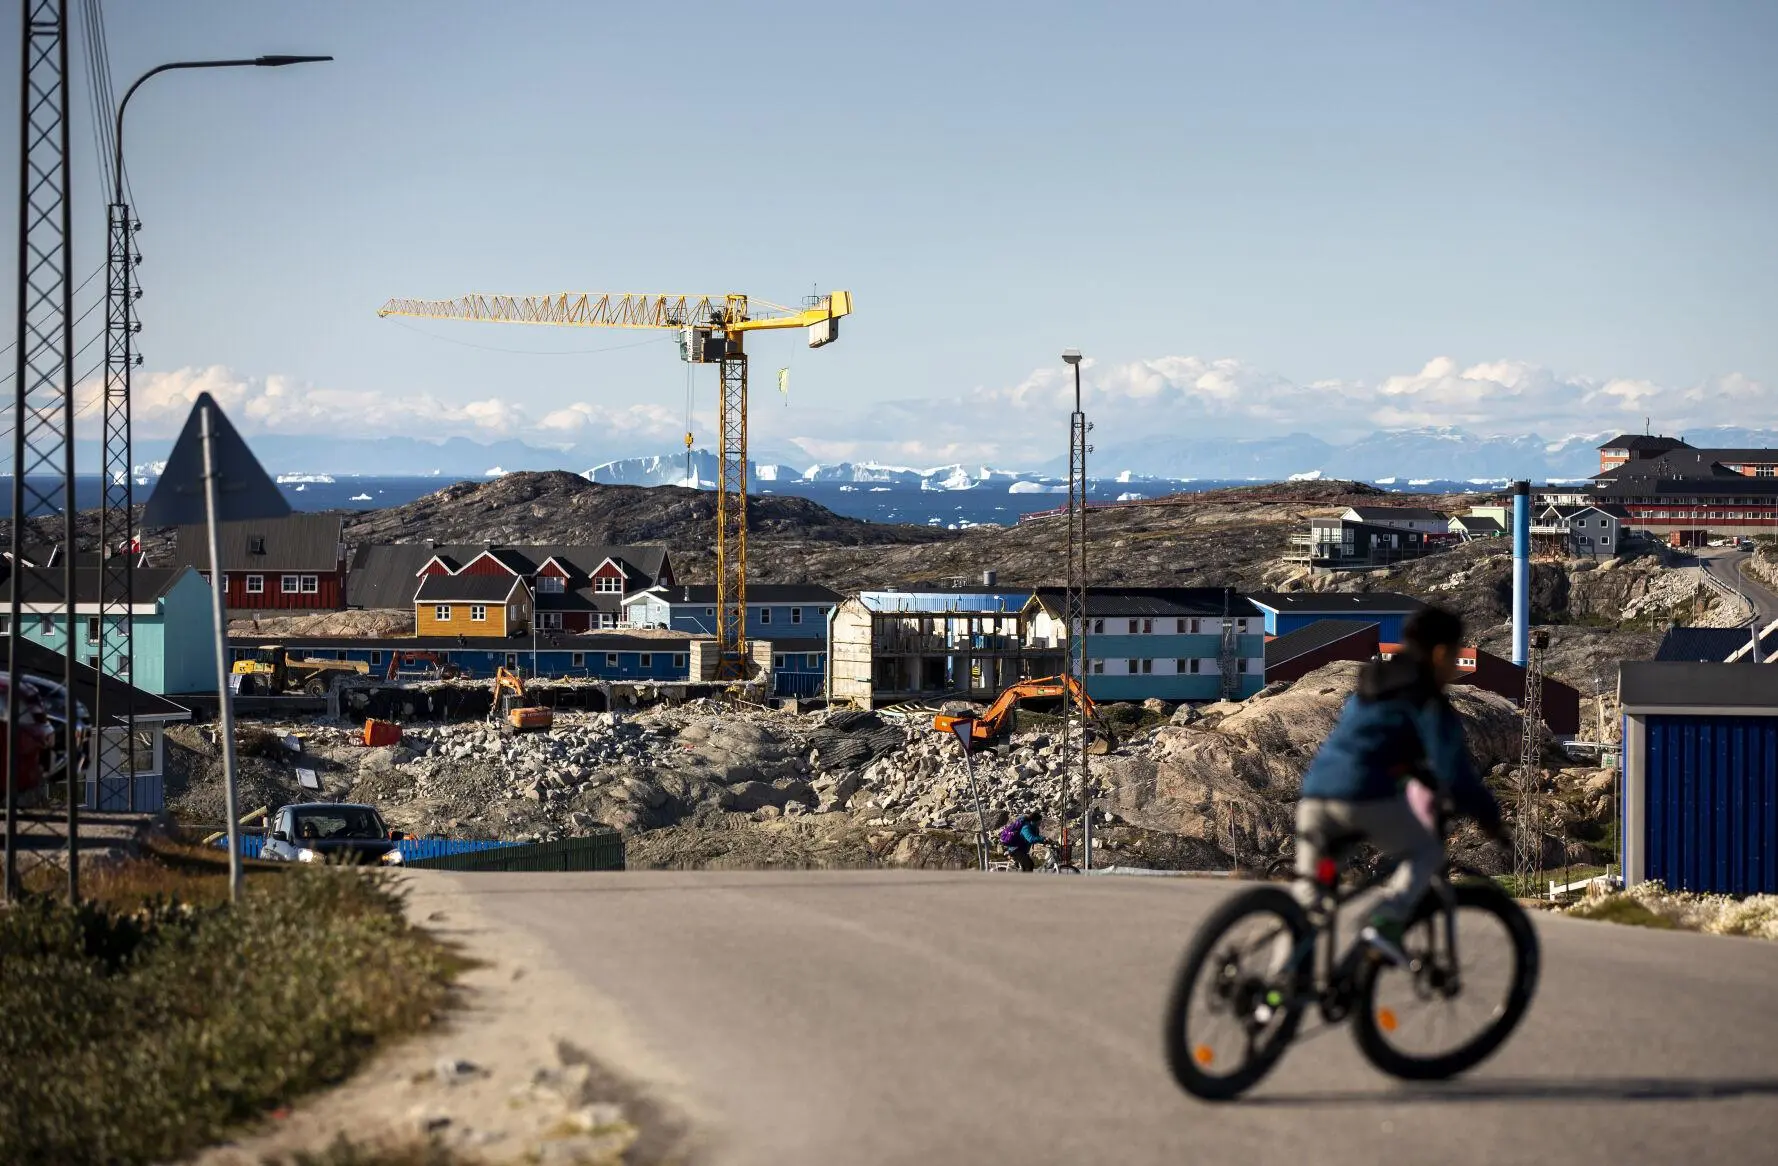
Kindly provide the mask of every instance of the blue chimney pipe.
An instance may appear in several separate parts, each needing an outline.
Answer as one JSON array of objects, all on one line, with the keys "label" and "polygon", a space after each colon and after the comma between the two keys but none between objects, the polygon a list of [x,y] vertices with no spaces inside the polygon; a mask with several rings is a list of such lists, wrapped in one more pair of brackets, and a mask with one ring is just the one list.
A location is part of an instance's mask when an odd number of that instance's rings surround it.
[{"label": "blue chimney pipe", "polygon": [[1530,620],[1530,485],[1528,481],[1518,481],[1513,484],[1513,531],[1512,662],[1522,667],[1527,664]]}]

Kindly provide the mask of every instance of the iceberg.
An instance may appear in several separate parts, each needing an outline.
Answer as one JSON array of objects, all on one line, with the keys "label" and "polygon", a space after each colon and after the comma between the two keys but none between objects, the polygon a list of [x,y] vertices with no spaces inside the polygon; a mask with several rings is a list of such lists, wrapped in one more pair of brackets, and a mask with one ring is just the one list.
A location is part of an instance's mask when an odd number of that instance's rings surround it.
[{"label": "iceberg", "polygon": [[1118,495],[1115,501],[1122,502],[1128,502],[1146,500],[1146,495],[1133,492],[1126,492]]},{"label": "iceberg", "polygon": [[359,494],[352,496],[349,500],[354,502],[363,501],[369,501],[373,500],[371,495],[364,493],[359,493]]},{"label": "iceberg", "polygon": [[285,473],[277,475],[275,481],[279,484],[333,484],[335,480],[331,475],[323,474]]},{"label": "iceberg", "polygon": [[1322,474],[1321,470],[1292,473],[1287,480],[1297,482],[1305,482],[1318,481],[1322,478]]},{"label": "iceberg", "polygon": [[490,478],[505,476],[507,472],[499,466],[495,466],[485,471],[483,476]]}]

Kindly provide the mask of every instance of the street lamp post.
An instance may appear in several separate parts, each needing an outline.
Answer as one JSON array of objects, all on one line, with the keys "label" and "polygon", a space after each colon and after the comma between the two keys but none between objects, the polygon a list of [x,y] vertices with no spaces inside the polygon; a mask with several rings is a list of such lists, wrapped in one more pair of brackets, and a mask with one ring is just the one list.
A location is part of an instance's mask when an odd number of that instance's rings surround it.
[{"label": "street lamp post", "polygon": [[[1081,407],[1081,351],[1072,347],[1063,351],[1062,360],[1074,370],[1074,408],[1070,420],[1070,444],[1067,589],[1064,607],[1064,625],[1068,630],[1069,659],[1067,669],[1079,688],[1067,698],[1072,704],[1064,721],[1064,755],[1077,762],[1082,822],[1083,870],[1092,870],[1092,810],[1089,784],[1088,723],[1085,700],[1088,679],[1086,649],[1087,623],[1086,511],[1087,501],[1086,455],[1089,449],[1086,439],[1089,428]],[[1064,782],[1063,816],[1065,830],[1068,781]]]},{"label": "street lamp post", "polygon": [[[333,60],[331,56],[270,55],[253,58],[170,62],[146,71],[129,86],[115,111],[112,199],[107,209],[108,243],[100,519],[99,526],[100,586],[100,620],[99,671],[133,680],[133,624],[131,605],[136,544],[134,534],[133,451],[130,402],[132,371],[141,359],[133,350],[133,336],[140,330],[133,308],[141,293],[134,285],[134,235],[139,227],[125,198],[124,119],[129,101],[149,78],[169,71],[242,67],[273,67]],[[124,769],[125,809],[136,810],[134,709],[126,707],[124,749],[109,753],[102,746],[93,750],[95,808],[103,803],[103,777],[109,758],[118,758]],[[102,740],[105,725],[99,706],[105,697],[95,689],[94,723]],[[219,586],[224,574],[212,561],[211,583]]]}]

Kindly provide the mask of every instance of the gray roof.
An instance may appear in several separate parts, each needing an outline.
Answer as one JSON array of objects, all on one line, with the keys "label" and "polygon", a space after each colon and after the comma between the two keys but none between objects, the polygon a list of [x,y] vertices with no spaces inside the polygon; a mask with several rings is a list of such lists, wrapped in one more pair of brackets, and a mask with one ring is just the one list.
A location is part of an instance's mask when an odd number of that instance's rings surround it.
[{"label": "gray roof", "polygon": [[1649,661],[1623,663],[1619,677],[1619,696],[1626,712],[1669,711],[1683,713],[1688,709],[1739,709],[1753,715],[1778,715],[1778,666],[1743,666],[1739,664]]},{"label": "gray roof", "polygon": [[[1212,587],[1161,587],[1157,588],[1113,588],[1089,589],[1087,597],[1087,615],[1094,618],[1113,617],[1221,617],[1225,611],[1232,617],[1253,617],[1260,614],[1248,599],[1231,589]],[[1038,600],[1052,613],[1060,612],[1065,592],[1058,588],[1041,588],[1036,593]]]},{"label": "gray roof", "polygon": [[491,575],[451,575],[435,574],[424,577],[412,602],[417,603],[436,603],[463,602],[499,604],[505,602],[515,589],[522,589],[523,581],[513,576]]},{"label": "gray roof", "polygon": [[1443,513],[1425,508],[1377,506],[1352,506],[1347,509],[1358,515],[1361,521],[1413,520],[1418,521],[1441,520],[1447,517]]},{"label": "gray roof", "polygon": [[1460,516],[1452,520],[1453,525],[1460,524],[1466,532],[1474,534],[1489,534],[1504,533],[1505,528],[1497,519],[1487,516]]},{"label": "gray roof", "polygon": [[1297,614],[1343,614],[1349,612],[1406,613],[1419,610],[1427,605],[1411,596],[1385,592],[1259,592],[1248,596],[1257,605],[1282,612]]},{"label": "gray roof", "polygon": [[[1655,662],[1722,662],[1737,651],[1749,647],[1753,638],[1749,628],[1671,627],[1664,635],[1654,657]],[[1761,638],[1762,657],[1778,651],[1778,631]]]},{"label": "gray roof", "polygon": [[1295,631],[1268,641],[1265,646],[1265,661],[1268,669],[1345,639],[1356,638],[1366,640],[1374,647],[1378,642],[1378,629],[1376,624],[1337,619],[1318,621]]},{"label": "gray roof", "polygon": [[[662,546],[536,545],[396,543],[359,545],[354,551],[347,583],[347,605],[353,607],[376,609],[405,609],[414,603],[420,570],[436,556],[454,572],[489,551],[510,569],[521,575],[532,575],[553,557],[565,565],[570,574],[568,585],[570,593],[585,585],[587,576],[609,557],[623,565],[627,573],[626,590],[634,590],[672,579],[668,550]],[[582,609],[597,609],[599,604],[590,594]]]},{"label": "gray roof", "polygon": [[[748,604],[798,604],[835,606],[844,598],[841,594],[824,586],[813,584],[763,584],[749,583],[745,592]],[[712,605],[716,602],[716,587],[712,585],[680,585],[660,589],[662,598],[671,603],[682,603]]]},{"label": "gray roof", "polygon": [[1623,434],[1597,448],[1601,450],[1622,449],[1633,451],[1663,451],[1679,448],[1687,448],[1686,443],[1681,439],[1662,436]]},{"label": "gray roof", "polygon": [[[95,708],[95,685],[101,697],[99,712],[108,724],[113,724],[130,715],[167,720],[184,720],[190,718],[190,710],[164,697],[141,690],[126,682],[77,663],[73,671],[73,694],[91,717]],[[15,652],[19,666],[27,673],[60,683],[67,671],[63,654],[26,639],[20,639],[15,645],[10,643],[10,636],[0,635],[0,653]]]},{"label": "gray roof", "polygon": [[[21,602],[28,604],[54,603],[62,600],[65,594],[63,571],[60,567],[40,569],[26,567],[0,581],[0,601],[11,601],[14,579],[22,580]],[[175,584],[187,568],[135,568],[132,577],[132,602],[148,603],[162,598]],[[102,574],[98,569],[75,569],[75,602],[86,604],[99,603],[101,599]]]},{"label": "gray roof", "polygon": [[[293,514],[282,519],[219,523],[218,536],[223,571],[231,573],[270,573],[292,571],[327,573],[338,569],[342,537],[342,519],[336,514]],[[189,565],[203,572],[210,569],[206,531],[202,526],[180,526],[171,560],[173,565]]]}]

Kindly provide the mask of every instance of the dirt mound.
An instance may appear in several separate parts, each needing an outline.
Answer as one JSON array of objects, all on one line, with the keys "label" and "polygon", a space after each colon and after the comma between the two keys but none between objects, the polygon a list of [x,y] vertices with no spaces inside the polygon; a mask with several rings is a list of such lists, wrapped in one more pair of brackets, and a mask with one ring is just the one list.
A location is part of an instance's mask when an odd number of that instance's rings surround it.
[{"label": "dirt mound", "polygon": [[268,615],[231,619],[229,629],[232,636],[311,637],[333,636],[369,638],[413,635],[415,628],[413,611],[350,610],[296,615]]}]

